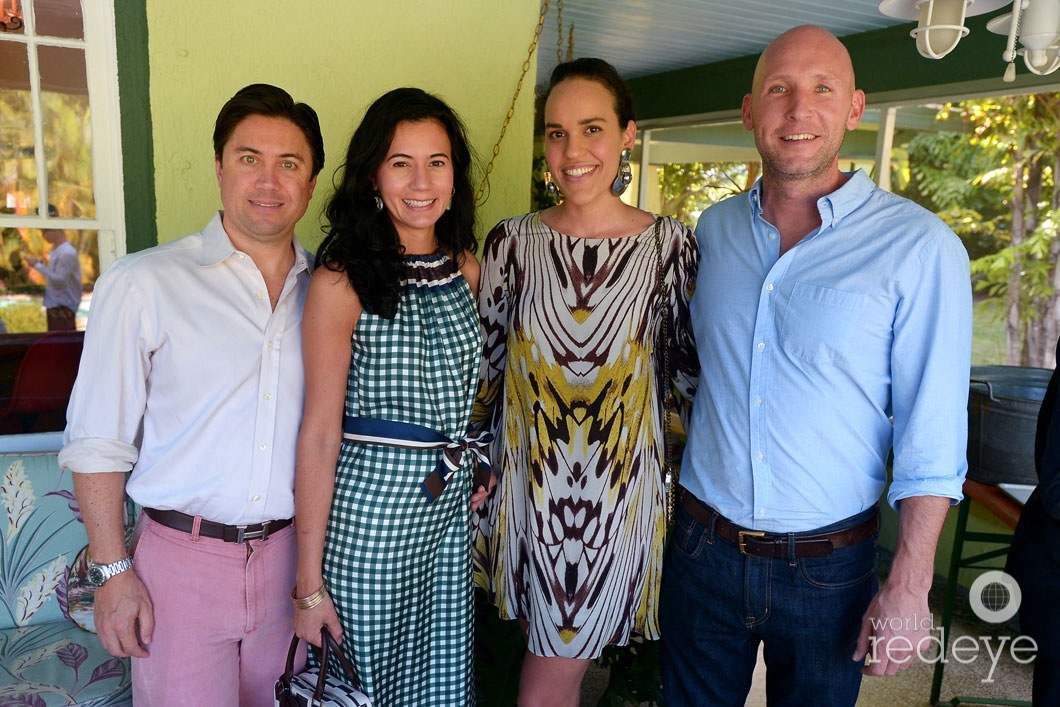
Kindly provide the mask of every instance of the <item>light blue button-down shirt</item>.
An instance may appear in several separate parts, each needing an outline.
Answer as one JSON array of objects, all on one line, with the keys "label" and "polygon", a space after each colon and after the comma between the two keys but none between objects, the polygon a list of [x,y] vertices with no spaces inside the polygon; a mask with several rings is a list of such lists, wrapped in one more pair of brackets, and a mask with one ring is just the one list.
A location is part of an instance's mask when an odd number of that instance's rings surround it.
[{"label": "light blue button-down shirt", "polygon": [[738,525],[771,532],[796,532],[821,527],[861,512],[877,502],[887,480],[886,461],[894,442],[893,482],[887,497],[892,506],[907,496],[932,495],[959,500],[966,470],[967,406],[971,335],[971,297],[968,254],[959,240],[933,213],[880,189],[860,170],[839,189],[817,201],[822,224],[781,257],[779,232],[761,216],[761,181],[748,193],[733,197],[705,211],[697,226],[701,263],[691,313],[702,370],[680,480],[687,490]]}]

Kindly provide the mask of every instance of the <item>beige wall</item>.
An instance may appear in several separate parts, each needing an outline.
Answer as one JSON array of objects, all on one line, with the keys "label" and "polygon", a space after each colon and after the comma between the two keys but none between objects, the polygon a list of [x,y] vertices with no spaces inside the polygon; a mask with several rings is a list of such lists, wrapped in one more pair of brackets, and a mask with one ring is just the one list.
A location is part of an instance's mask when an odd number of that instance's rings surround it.
[{"label": "beige wall", "polygon": [[[332,178],[344,155],[350,135],[370,101],[395,86],[417,86],[441,96],[463,117],[480,163],[476,185],[489,158],[511,100],[539,13],[538,0],[314,0],[291,2],[272,0],[148,0],[150,80],[159,238],[161,243],[200,229],[219,205],[211,142],[213,122],[221,105],[239,88],[253,82],[275,83],[314,107],[320,116],[327,157],[313,201],[296,232],[313,249],[320,239],[321,211],[331,192]],[[535,60],[533,62],[490,180],[489,200],[478,209],[479,236],[501,218],[529,210]]]}]

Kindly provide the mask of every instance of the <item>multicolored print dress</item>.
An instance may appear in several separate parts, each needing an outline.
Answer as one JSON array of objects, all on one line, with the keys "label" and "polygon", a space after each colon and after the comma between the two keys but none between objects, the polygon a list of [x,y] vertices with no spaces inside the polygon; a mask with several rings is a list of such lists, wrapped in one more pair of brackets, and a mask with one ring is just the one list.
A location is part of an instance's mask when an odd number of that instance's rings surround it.
[{"label": "multicolored print dress", "polygon": [[[666,217],[635,237],[591,239],[566,236],[543,225],[539,212],[503,221],[488,236],[482,261],[480,312],[485,334],[485,360],[473,424],[491,429],[496,437],[491,454],[500,483],[475,520],[475,581],[487,591],[503,617],[528,621],[528,649],[539,657],[597,658],[607,644],[626,645],[634,632],[658,639],[657,609],[665,529],[663,458],[664,393],[672,388],[686,414],[697,383],[699,368],[689,323],[689,306],[698,268],[698,248],[691,229]],[[664,385],[663,346],[668,346],[672,387]],[[669,341],[661,342],[665,315]]]},{"label": "multicolored print dress", "polygon": [[[465,455],[463,468],[453,475],[441,496],[431,504],[419,488],[439,461],[439,452],[345,441],[340,452],[324,552],[324,576],[346,633],[342,647],[353,658],[364,690],[378,707],[473,705],[473,616],[470,537],[468,525],[471,455]],[[398,314],[393,320],[362,312],[354,330],[345,407],[347,415],[423,425],[455,439],[466,434],[477,383],[482,341],[474,298],[469,285],[447,254],[407,257]]]}]

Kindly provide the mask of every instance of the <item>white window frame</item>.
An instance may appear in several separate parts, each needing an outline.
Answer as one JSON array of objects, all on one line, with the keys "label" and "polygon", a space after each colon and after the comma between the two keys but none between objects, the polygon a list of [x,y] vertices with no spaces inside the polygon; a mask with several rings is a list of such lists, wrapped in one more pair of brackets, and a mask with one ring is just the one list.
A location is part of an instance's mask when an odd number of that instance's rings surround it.
[{"label": "white window frame", "polygon": [[[6,227],[55,228],[97,231],[100,273],[126,252],[125,212],[122,161],[121,129],[114,5],[113,0],[81,0],[85,39],[72,39],[30,36],[29,28],[35,27],[32,3],[20,3],[25,13],[26,30],[24,34],[6,34],[4,40],[25,44],[33,48],[44,45],[84,49],[85,56],[92,136],[93,188],[96,211],[96,218],[48,218],[38,214],[0,215],[0,224]],[[36,51],[29,51],[30,82],[33,89],[33,107],[38,192],[43,196],[46,192],[47,173],[45,160],[39,70]]]}]

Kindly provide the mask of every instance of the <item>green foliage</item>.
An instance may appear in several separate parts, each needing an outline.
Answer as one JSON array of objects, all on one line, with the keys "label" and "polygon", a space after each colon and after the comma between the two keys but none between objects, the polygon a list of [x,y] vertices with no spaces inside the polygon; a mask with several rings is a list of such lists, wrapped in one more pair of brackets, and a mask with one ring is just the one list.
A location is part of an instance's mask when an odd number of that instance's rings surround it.
[{"label": "green foliage", "polygon": [[1010,216],[1007,201],[1011,194],[1011,184],[1001,180],[989,184],[982,179],[1003,159],[992,149],[969,140],[968,135],[955,132],[919,133],[907,145],[909,164],[909,181],[899,193],[936,212],[963,241],[972,259],[994,252],[1007,240]]},{"label": "green foliage", "polygon": [[46,315],[40,303],[36,302],[13,302],[0,307],[0,317],[8,333],[42,332],[47,329]]},{"label": "green foliage", "polygon": [[532,163],[531,198],[531,211],[537,211],[546,209],[557,204],[558,200],[549,193],[545,187],[545,174],[548,169],[547,162],[544,156],[540,155],[534,155]]},{"label": "green foliage", "polygon": [[694,227],[696,218],[704,209],[734,194],[746,191],[752,186],[759,172],[759,163],[720,162],[716,163],[698,163],[672,163],[664,165],[659,171],[659,183],[661,199],[660,215],[667,215]]},{"label": "green foliage", "polygon": [[500,618],[495,607],[491,605],[484,591],[475,589],[475,670],[477,703],[483,707],[516,705],[521,667],[526,648],[522,632],[517,621],[504,620]]},{"label": "green foliage", "polygon": [[607,689],[598,703],[607,707],[625,707],[629,705],[666,705],[663,698],[660,665],[660,642],[644,640],[640,637],[634,637],[628,646],[607,646],[597,664],[610,668],[610,677]]}]

